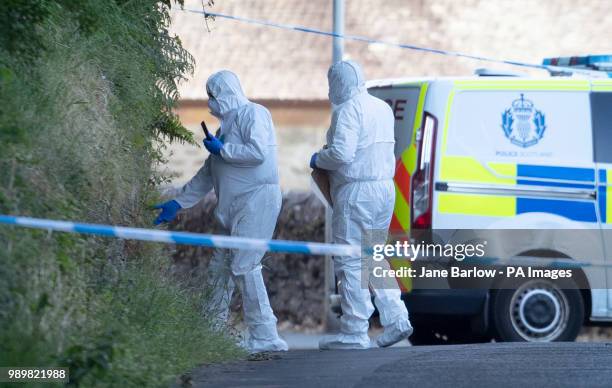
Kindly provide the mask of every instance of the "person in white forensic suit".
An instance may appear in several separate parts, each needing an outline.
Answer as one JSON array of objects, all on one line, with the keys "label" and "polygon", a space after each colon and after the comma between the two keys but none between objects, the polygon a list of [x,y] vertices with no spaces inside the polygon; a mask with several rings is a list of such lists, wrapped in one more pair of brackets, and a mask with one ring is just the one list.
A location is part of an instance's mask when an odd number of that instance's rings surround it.
[{"label": "person in white forensic suit", "polygon": [[[272,239],[282,202],[277,165],[277,146],[274,128],[270,112],[263,106],[250,102],[244,95],[238,77],[232,72],[224,70],[211,75],[206,85],[211,113],[219,119],[221,124],[216,136],[209,136],[204,141],[204,145],[211,153],[204,165],[192,179],[183,187],[176,198],[159,206],[162,210],[160,222],[168,221],[174,218],[178,209],[193,207],[213,188],[218,199],[215,216],[227,234],[232,236],[265,239]],[[263,279],[261,261],[266,251],[260,250],[215,249],[209,268],[209,280],[213,287],[212,296],[218,322],[227,321],[230,302],[236,284],[242,294],[244,319],[249,332],[244,345],[249,352],[276,351],[287,351],[288,347],[285,341],[279,337],[276,326],[277,320],[271,308]]]},{"label": "person in white forensic suit", "polygon": [[[395,199],[393,178],[395,169],[394,144],[394,118],[391,108],[383,101],[367,93],[361,67],[354,61],[341,61],[331,66],[328,72],[329,98],[333,108],[331,125],[327,133],[327,145],[311,156],[310,167],[327,170],[330,180],[330,190],[333,204],[332,229],[334,243],[360,245],[365,232],[373,232],[384,243],[391,220]],[[374,310],[368,286],[363,284],[361,276],[362,262],[360,257],[344,256],[334,256],[334,267],[339,283],[342,313],[339,335],[325,336],[319,343],[320,349],[364,349],[370,347],[368,332],[368,320]],[[377,344],[382,347],[390,346],[410,336],[413,330],[408,318],[408,311],[401,298],[401,291],[396,281],[392,279],[393,286],[377,288],[370,283],[384,332],[377,340]]]}]

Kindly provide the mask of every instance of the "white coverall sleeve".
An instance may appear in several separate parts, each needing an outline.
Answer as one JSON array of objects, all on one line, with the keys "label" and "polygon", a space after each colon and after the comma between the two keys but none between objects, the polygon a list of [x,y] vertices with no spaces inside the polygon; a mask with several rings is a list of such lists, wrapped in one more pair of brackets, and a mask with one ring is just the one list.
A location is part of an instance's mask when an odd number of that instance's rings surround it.
[{"label": "white coverall sleeve", "polygon": [[316,163],[317,167],[328,170],[336,170],[344,165],[351,163],[354,159],[358,144],[361,126],[361,115],[357,107],[351,104],[351,106],[345,107],[339,111],[335,129],[331,142],[327,143],[327,148],[322,149],[317,156]]},{"label": "white coverall sleeve", "polygon": [[258,165],[264,162],[267,150],[267,142],[270,129],[269,126],[271,121],[270,117],[267,117],[266,113],[257,109],[252,111],[252,115],[239,124],[239,128],[243,144],[229,143],[224,144],[220,154],[223,160],[231,164],[247,166],[253,166]]},{"label": "white coverall sleeve", "polygon": [[212,177],[210,171],[210,156],[194,177],[186,184],[181,188],[180,193],[175,199],[183,208],[188,208],[192,207],[196,204],[213,188]]}]

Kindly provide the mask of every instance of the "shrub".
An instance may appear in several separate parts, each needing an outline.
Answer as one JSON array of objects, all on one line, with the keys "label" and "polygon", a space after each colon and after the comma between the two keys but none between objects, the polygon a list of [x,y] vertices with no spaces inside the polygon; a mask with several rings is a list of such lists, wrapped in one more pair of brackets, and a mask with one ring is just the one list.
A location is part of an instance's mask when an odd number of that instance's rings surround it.
[{"label": "shrub", "polygon": [[[178,99],[177,83],[193,69],[193,59],[168,32],[170,1],[87,0],[83,1],[4,0],[0,8],[0,213],[121,225],[149,226],[154,214],[148,209],[158,198],[156,186],[166,179],[154,173],[156,164],[163,163],[160,150],[164,140],[193,142],[191,134],[181,125],[172,111]],[[0,366],[69,366],[74,385],[125,386],[159,385],[197,363],[231,358],[241,354],[229,338],[213,331],[200,313],[201,299],[169,276],[169,255],[163,246],[84,236],[0,227]]]}]

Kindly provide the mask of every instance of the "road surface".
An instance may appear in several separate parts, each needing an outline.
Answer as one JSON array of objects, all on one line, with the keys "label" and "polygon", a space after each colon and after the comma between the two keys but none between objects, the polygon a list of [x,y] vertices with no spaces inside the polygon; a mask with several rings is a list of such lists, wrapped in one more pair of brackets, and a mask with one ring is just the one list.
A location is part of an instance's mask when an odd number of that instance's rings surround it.
[{"label": "road surface", "polygon": [[200,367],[183,377],[186,386],[203,387],[362,387],[412,386],[417,387],[496,387],[612,387],[612,343],[490,343],[473,345],[433,346],[375,349],[360,351],[334,351],[300,350],[266,355],[249,360]]}]

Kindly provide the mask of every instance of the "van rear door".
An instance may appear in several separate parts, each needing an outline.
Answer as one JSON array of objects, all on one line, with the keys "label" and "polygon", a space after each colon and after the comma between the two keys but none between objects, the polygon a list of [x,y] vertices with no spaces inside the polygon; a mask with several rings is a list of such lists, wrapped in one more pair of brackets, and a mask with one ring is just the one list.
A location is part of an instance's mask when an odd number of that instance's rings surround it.
[{"label": "van rear door", "polygon": [[423,115],[423,109],[427,88],[427,82],[415,82],[372,87],[368,89],[370,94],[383,100],[389,104],[393,111],[395,119],[395,142],[396,172],[394,180],[396,189],[396,201],[390,230],[395,233],[409,233],[411,220],[410,193],[411,177],[414,173],[416,166],[416,129],[420,127]]}]

